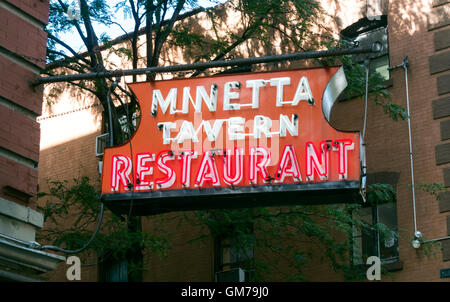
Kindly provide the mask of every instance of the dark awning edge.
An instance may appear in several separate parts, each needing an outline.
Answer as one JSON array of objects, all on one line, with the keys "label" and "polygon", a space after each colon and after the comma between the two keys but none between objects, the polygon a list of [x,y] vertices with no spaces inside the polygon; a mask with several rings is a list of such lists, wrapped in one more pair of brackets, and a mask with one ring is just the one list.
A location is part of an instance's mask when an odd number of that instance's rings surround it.
[{"label": "dark awning edge", "polygon": [[340,181],[334,182],[287,184],[260,186],[231,187],[173,190],[103,194],[100,198],[112,212],[118,215],[130,214],[130,208],[132,215],[145,216],[169,212],[214,209],[259,207],[268,206],[311,205],[363,202],[360,193],[360,181]]}]

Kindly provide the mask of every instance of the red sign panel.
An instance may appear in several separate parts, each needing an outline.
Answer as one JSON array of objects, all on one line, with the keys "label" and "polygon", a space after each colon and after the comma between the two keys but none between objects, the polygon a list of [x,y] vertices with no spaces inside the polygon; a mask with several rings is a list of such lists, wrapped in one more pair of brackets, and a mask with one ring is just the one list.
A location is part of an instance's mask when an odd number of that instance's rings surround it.
[{"label": "red sign panel", "polygon": [[340,132],[327,123],[333,102],[346,85],[343,68],[334,67],[272,72],[226,75],[200,78],[135,83],[129,85],[139,101],[141,112],[141,120],[137,131],[127,144],[105,149],[103,161],[102,194],[109,201],[136,198],[141,200],[162,199],[166,196],[175,197],[242,193],[284,191],[300,187],[305,190],[312,185],[316,189],[333,187],[341,189],[359,187],[361,172],[360,132]]}]

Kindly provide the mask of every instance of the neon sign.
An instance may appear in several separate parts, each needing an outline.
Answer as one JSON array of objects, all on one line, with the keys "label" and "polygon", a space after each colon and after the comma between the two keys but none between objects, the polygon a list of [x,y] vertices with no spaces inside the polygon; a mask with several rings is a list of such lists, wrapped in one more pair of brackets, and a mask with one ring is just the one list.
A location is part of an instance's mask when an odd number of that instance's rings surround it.
[{"label": "neon sign", "polygon": [[105,149],[102,178],[102,194],[104,199],[113,204],[115,200],[138,199],[144,202],[169,196],[173,198],[188,196],[217,196],[236,193],[240,196],[257,192],[307,191],[306,186],[314,185],[315,190],[320,190],[321,186],[340,190],[359,189],[361,177],[361,162],[364,158],[359,132],[344,132],[334,129],[328,122],[332,106],[338,95],[346,86],[345,76],[342,68],[332,67],[285,71],[256,73],[137,83],[129,84],[139,101],[141,112],[140,126],[128,144]]}]

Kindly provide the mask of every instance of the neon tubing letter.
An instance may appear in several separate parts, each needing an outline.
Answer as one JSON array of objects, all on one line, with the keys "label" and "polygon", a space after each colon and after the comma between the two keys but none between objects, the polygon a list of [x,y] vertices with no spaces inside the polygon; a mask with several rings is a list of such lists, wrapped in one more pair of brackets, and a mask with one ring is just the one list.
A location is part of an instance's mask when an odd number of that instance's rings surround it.
[{"label": "neon tubing letter", "polygon": [[181,161],[181,183],[183,187],[189,187],[190,185],[191,164],[192,159],[196,159],[197,157],[197,152],[193,151],[182,151],[182,153],[177,157],[182,160]]},{"label": "neon tubing letter", "polygon": [[132,182],[130,181],[131,165],[131,160],[129,157],[122,155],[114,155],[112,159],[112,163],[111,184],[111,190],[114,191],[120,190],[119,189],[120,182],[126,191],[128,189],[128,184]]},{"label": "neon tubing letter", "polygon": [[[320,180],[324,180],[327,179],[328,169],[328,150],[326,141],[322,141],[320,144],[320,150],[321,148],[320,154],[317,150],[313,143],[314,142],[306,142],[306,173],[308,180],[314,180],[314,170],[319,176]],[[321,158],[319,162],[319,157]]]},{"label": "neon tubing letter", "polygon": [[242,180],[243,176],[243,158],[244,150],[239,148],[235,148],[234,154],[235,160],[235,172],[234,177],[231,177],[231,172],[232,168],[231,165],[231,150],[224,150],[224,154],[223,158],[224,160],[223,175],[224,182],[229,185],[235,185],[239,184]]},{"label": "neon tubing letter", "polygon": [[160,171],[166,176],[158,178],[154,181],[158,189],[162,189],[171,187],[174,183],[176,179],[176,175],[174,171],[171,167],[167,166],[166,162],[169,160],[174,160],[175,158],[173,151],[169,150],[164,150],[159,153],[157,157],[157,166]]},{"label": "neon tubing letter", "polygon": [[206,151],[203,156],[201,164],[199,169],[197,175],[195,183],[196,186],[203,186],[204,181],[211,181],[214,186],[219,186],[220,182],[218,176],[217,168],[214,160],[210,151]]},{"label": "neon tubing letter", "polygon": [[[270,152],[266,148],[262,147],[251,147],[250,152],[250,184],[257,184],[257,177],[258,171],[262,176],[265,183],[270,179],[269,173],[268,175],[267,167],[270,162]],[[258,161],[258,155],[263,157],[261,161]]]},{"label": "neon tubing letter", "polygon": [[294,178],[294,180],[298,181],[302,181],[302,179],[294,147],[291,145],[286,145],[283,152],[282,156],[277,169],[276,182],[283,182],[286,176],[290,176]]},{"label": "neon tubing letter", "polygon": [[153,186],[153,182],[147,181],[145,179],[146,176],[154,174],[153,173],[153,168],[149,166],[148,167],[149,163],[155,160],[155,155],[151,153],[141,153],[136,155],[136,164],[137,164],[136,168],[135,189],[138,190],[147,190],[152,188]]},{"label": "neon tubing letter", "polygon": [[[342,179],[347,179],[348,165],[348,151],[350,150],[354,150],[354,144],[352,140],[350,139],[340,139],[342,140],[338,140],[334,141],[334,144],[337,148],[338,153],[339,151],[339,159],[338,163],[339,166],[338,171],[340,175],[342,175]],[[334,150],[336,150],[335,147]]]}]

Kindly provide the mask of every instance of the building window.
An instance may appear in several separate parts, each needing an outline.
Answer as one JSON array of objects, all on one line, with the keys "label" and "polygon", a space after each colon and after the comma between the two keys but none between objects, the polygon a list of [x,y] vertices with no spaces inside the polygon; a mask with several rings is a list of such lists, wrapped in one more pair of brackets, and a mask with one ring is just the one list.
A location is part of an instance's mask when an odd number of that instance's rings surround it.
[{"label": "building window", "polygon": [[[374,250],[375,244],[374,232],[373,232],[368,228],[358,228],[355,226],[353,226],[353,240],[352,244],[353,254],[353,265],[361,265],[365,263],[365,259],[371,256],[376,255],[376,251]],[[374,225],[373,224],[372,207],[367,207],[360,210],[358,214],[353,214],[354,218],[364,222],[370,226]]]},{"label": "building window", "polygon": [[369,68],[370,72],[377,72],[382,76],[385,81],[390,80],[390,73],[388,69],[389,65],[389,50],[388,37],[387,16],[383,15],[378,19],[369,20],[368,18],[363,18],[341,31],[341,36],[346,40],[350,40],[357,43],[360,48],[370,48],[375,42],[380,43],[383,47],[381,53],[358,55],[354,56],[355,61],[362,64],[367,57],[368,56],[370,60],[370,64]]},{"label": "building window", "polygon": [[[239,269],[242,269],[246,281],[252,280],[253,276],[253,269],[254,249],[253,240],[239,240],[235,237],[220,237],[215,239],[215,265],[216,281],[245,281],[240,279],[239,278]],[[250,235],[244,236],[248,239],[254,236]]]},{"label": "building window", "polygon": [[[364,222],[369,226],[366,228],[353,227],[353,265],[365,265],[367,258],[371,256],[378,256],[383,263],[391,263],[399,260],[398,241],[397,212],[395,200],[377,205],[364,207],[356,214],[354,214],[355,218]],[[378,231],[373,228],[376,224],[381,224],[387,227],[388,231],[382,232]]]},{"label": "building window", "polygon": [[398,245],[398,236],[397,215],[397,211],[396,202],[389,202],[377,206],[377,210],[378,216],[377,220],[388,228],[392,232],[388,232],[379,236],[380,246],[380,259],[385,262],[390,262],[398,260],[399,256]]},{"label": "building window", "polygon": [[99,277],[99,282],[128,282],[128,265],[127,260],[116,260],[111,257],[106,257],[106,259],[101,260],[99,264],[99,271],[98,269]]},{"label": "building window", "polygon": [[385,81],[389,80],[390,78],[390,73],[388,69],[389,65],[389,57],[388,55],[384,55],[370,60],[369,68],[369,72],[371,73],[376,72],[380,74]]}]

